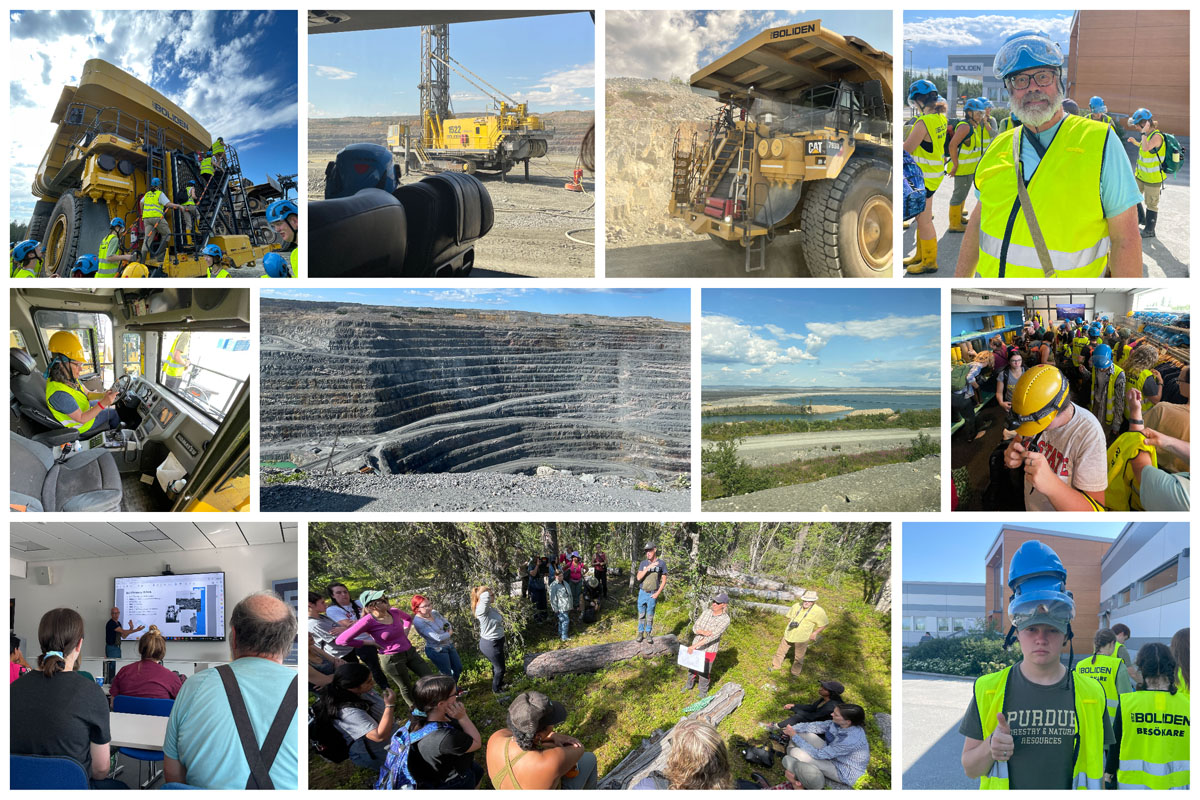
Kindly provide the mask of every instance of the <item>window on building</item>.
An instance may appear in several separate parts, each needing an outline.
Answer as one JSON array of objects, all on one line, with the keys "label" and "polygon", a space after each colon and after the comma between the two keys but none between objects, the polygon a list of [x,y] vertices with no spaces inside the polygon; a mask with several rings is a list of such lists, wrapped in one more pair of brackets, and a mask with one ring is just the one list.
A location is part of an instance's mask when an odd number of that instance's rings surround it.
[{"label": "window on building", "polygon": [[921,631],[925,631],[927,618],[923,617],[913,617],[914,625],[914,630]]},{"label": "window on building", "polygon": [[960,632],[965,630],[965,620],[962,618],[953,618],[952,623],[952,630],[955,632]]},{"label": "window on building", "polygon": [[1142,597],[1159,590],[1166,588],[1177,582],[1178,578],[1178,560],[1174,559],[1168,564],[1151,573],[1140,581],[1140,590],[1137,596]]},{"label": "window on building", "polygon": [[939,633],[950,632],[950,620],[947,618],[943,618],[939,617],[937,620],[937,629]]},{"label": "window on building", "polygon": [[1133,587],[1129,586],[1122,590],[1118,594],[1118,605],[1123,606],[1127,605],[1131,602],[1132,596],[1132,591]]},{"label": "window on building", "polygon": [[905,615],[902,619],[902,630],[907,631],[913,630],[913,618]]}]

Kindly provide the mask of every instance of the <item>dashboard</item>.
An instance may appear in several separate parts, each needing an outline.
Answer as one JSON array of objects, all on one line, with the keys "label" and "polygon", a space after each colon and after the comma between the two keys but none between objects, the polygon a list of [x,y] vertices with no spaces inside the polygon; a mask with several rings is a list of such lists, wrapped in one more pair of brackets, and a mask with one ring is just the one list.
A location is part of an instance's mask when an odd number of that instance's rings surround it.
[{"label": "dashboard", "polygon": [[161,441],[189,471],[196,465],[207,443],[215,433],[215,427],[211,421],[197,413],[190,413],[178,399],[172,397],[159,386],[136,377],[128,390],[138,399],[138,410],[141,420],[137,432],[140,439]]}]

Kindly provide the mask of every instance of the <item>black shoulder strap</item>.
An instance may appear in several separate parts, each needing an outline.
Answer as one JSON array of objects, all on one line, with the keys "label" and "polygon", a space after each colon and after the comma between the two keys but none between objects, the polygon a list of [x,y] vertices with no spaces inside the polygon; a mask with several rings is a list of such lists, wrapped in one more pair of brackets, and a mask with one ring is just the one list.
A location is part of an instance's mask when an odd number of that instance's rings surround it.
[{"label": "black shoulder strap", "polygon": [[238,733],[250,770],[250,774],[245,789],[274,789],[269,773],[298,705],[296,694],[298,675],[291,682],[268,732],[261,750],[257,744],[253,727],[235,676],[230,666],[225,663],[215,668],[221,677]]}]

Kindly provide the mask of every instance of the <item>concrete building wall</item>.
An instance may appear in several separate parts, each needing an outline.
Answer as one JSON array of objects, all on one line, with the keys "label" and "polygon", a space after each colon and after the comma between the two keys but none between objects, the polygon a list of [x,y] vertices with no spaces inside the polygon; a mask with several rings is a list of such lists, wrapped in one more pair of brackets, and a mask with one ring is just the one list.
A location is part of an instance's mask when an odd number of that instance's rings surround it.
[{"label": "concrete building wall", "polygon": [[1099,622],[1107,627],[1120,623],[1127,625],[1132,633],[1128,646],[1135,652],[1144,644],[1155,641],[1167,644],[1178,629],[1189,626],[1190,578],[1189,525],[1183,522],[1167,523],[1130,523],[1115,542],[1101,565],[1102,578]]},{"label": "concrete building wall", "polygon": [[950,636],[958,629],[968,631],[982,630],[985,626],[984,585],[979,583],[929,582],[906,581],[903,585],[902,612],[902,646],[908,647],[918,643],[927,630],[935,639]]},{"label": "concrete building wall", "polygon": [[1124,11],[1084,10],[1076,13],[1070,36],[1067,78],[1067,93],[1085,109],[1090,96],[1102,96],[1110,111],[1128,115],[1140,107],[1150,108],[1162,129],[1176,135],[1190,136],[1189,96],[1190,52],[1189,44],[1190,24],[1188,10],[1128,10]]}]

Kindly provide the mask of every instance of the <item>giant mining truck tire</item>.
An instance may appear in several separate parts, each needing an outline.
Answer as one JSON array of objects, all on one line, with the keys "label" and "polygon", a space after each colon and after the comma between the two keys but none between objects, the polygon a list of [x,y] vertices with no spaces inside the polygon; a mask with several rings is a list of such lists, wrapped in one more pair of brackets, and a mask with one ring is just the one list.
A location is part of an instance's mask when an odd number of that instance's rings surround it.
[{"label": "giant mining truck tire", "polygon": [[36,201],[25,238],[35,240],[44,244],[44,235],[47,229],[50,217],[56,204],[51,201]]},{"label": "giant mining truck tire", "polygon": [[816,181],[811,185],[804,200],[801,215],[802,250],[807,266],[814,277],[886,277],[890,272],[893,260],[891,165],[879,159],[870,157],[852,157],[836,179]]},{"label": "giant mining truck tire", "polygon": [[60,197],[49,216],[44,244],[46,273],[68,278],[70,271],[79,255],[96,252],[101,242],[108,232],[110,219],[106,203],[95,202],[72,191]]}]

